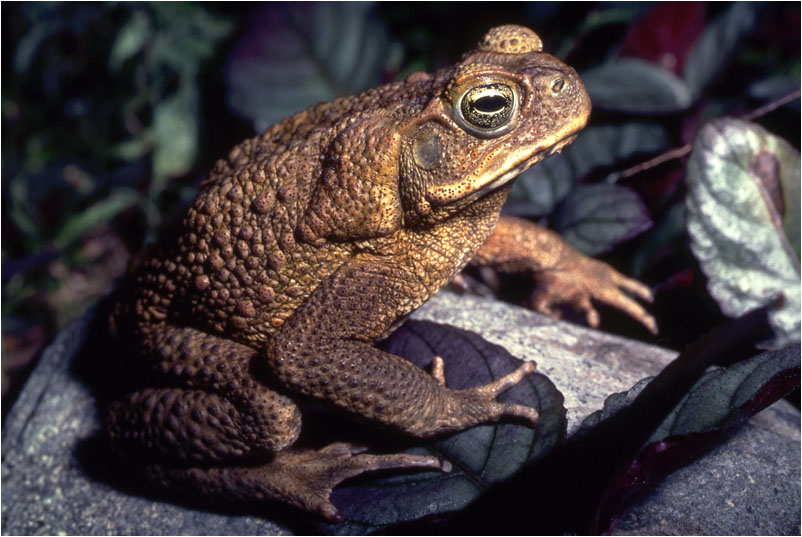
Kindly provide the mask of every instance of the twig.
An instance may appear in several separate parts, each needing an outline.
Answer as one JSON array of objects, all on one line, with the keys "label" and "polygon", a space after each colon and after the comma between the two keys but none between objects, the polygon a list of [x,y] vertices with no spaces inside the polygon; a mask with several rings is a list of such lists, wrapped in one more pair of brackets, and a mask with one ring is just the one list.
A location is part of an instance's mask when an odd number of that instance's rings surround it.
[{"label": "twig", "polygon": [[646,170],[659,165],[667,161],[682,157],[691,152],[693,146],[689,143],[683,146],[676,148],[651,159],[631,167],[625,170],[621,173],[621,178],[627,178]]},{"label": "twig", "polygon": [[[665,162],[682,157],[691,152],[692,148],[692,144],[688,143],[680,147],[675,148],[648,160],[633,166],[621,172],[621,178],[627,178],[659,165]],[[783,105],[800,98],[802,92],[798,89],[746,114],[739,117],[746,121],[750,121],[767,114]]]},{"label": "twig", "polygon": [[750,121],[762,116],[792,101],[800,98],[801,93],[799,89],[798,89],[790,93],[751,112],[742,116],[741,119],[748,121]]}]

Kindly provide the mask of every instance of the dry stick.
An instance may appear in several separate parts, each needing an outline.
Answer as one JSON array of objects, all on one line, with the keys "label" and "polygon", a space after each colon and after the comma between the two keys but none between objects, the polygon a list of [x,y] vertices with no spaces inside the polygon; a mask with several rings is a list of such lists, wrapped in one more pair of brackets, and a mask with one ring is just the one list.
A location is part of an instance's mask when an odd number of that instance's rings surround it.
[{"label": "dry stick", "polygon": [[794,100],[799,99],[801,93],[799,89],[798,89],[780,98],[757,109],[750,113],[744,115],[740,118],[746,121],[750,121],[766,114]]},{"label": "dry stick", "polygon": [[[627,178],[671,160],[683,157],[692,151],[692,144],[689,143],[671,150],[646,161],[631,167],[625,170],[621,173],[621,178]],[[746,121],[751,121],[768,113],[792,101],[800,98],[800,90],[798,89],[751,112],[740,117]]]},{"label": "dry stick", "polygon": [[679,158],[691,152],[693,146],[689,143],[671,150],[658,156],[624,170],[621,174],[622,179],[630,177],[648,169],[655,167],[667,161]]}]

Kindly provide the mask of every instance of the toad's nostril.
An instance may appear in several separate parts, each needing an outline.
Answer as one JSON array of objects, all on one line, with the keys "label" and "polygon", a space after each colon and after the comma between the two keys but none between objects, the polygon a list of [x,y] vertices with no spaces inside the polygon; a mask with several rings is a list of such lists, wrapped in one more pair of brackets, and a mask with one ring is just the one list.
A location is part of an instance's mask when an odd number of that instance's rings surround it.
[{"label": "toad's nostril", "polygon": [[565,79],[560,77],[553,81],[551,88],[554,93],[559,93],[564,89],[565,85]]}]

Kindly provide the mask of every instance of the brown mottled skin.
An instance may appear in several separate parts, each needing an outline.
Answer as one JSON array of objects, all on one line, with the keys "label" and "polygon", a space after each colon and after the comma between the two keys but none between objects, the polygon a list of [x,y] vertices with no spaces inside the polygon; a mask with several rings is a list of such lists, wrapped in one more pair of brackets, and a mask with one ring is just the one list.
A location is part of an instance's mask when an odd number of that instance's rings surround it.
[{"label": "brown mottled skin", "polygon": [[[281,499],[336,521],[340,515],[328,499],[332,489],[344,479],[373,469],[411,467],[446,469],[437,457],[368,454],[349,444],[335,444],[314,452],[292,449],[302,426],[294,396],[310,396],[357,417],[422,438],[512,416],[536,424],[538,416],[533,408],[494,402],[495,397],[535,369],[531,362],[488,386],[453,391],[444,386],[441,361],[436,360],[431,374],[372,346],[460,271],[479,249],[477,261],[504,270],[541,270],[561,265],[578,275],[579,284],[556,281],[557,288],[573,294],[586,278],[588,262],[555,237],[526,222],[508,219],[496,222],[514,176],[564,145],[586,124],[591,102],[574,70],[541,51],[540,39],[527,28],[507,26],[490,30],[476,50],[466,54],[456,66],[431,74],[417,73],[402,81],[306,109],[238,146],[216,164],[181,225],[135,268],[112,315],[111,326],[130,367],[131,392],[109,406],[107,428],[113,449],[127,461],[141,461],[146,474],[158,483],[236,499]],[[602,277],[615,282],[599,291],[648,324],[648,315],[617,289],[619,285],[647,297],[647,291],[600,264]],[[589,311],[593,291],[569,299]],[[542,297],[535,306],[548,310],[553,299]]]}]

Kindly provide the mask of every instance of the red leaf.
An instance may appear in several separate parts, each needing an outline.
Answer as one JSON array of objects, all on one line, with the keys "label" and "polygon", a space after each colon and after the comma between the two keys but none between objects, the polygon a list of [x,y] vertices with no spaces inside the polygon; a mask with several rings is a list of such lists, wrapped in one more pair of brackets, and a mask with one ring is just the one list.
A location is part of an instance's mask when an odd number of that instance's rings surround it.
[{"label": "red leaf", "polygon": [[690,49],[704,28],[705,18],[705,9],[703,3],[693,2],[667,2],[659,3],[631,28],[622,45],[620,55],[640,58],[657,64],[680,75],[684,61]]},{"label": "red leaf", "polygon": [[692,269],[687,269],[672,276],[664,286],[662,290],[672,290],[686,288],[690,287],[692,285],[694,278],[694,273]]}]

